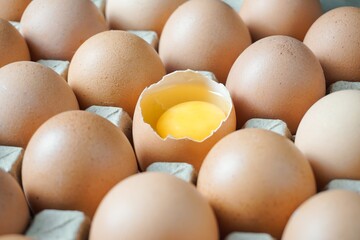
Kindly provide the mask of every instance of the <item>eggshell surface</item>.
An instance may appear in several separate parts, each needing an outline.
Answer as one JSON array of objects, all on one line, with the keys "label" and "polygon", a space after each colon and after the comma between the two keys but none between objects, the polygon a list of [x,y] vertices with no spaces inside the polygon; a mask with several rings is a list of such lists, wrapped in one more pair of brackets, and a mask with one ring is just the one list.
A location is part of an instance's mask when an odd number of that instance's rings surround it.
[{"label": "eggshell surface", "polygon": [[88,217],[92,218],[98,205],[107,192],[116,184],[123,179],[137,172],[137,166],[134,152],[126,136],[109,121],[95,114],[83,111],[70,111],[57,115],[45,122],[36,132],[32,138],[24,154],[22,173],[22,180],[25,194],[32,209],[35,213],[45,209],[76,210],[83,211]]},{"label": "eggshell surface", "polygon": [[9,234],[11,235],[4,235],[0,236],[0,240],[30,240],[32,239],[23,235],[13,234]]},{"label": "eggshell surface", "polygon": [[245,129],[231,133],[218,142],[210,151],[204,161],[199,173],[197,185],[198,190],[207,198],[214,210],[217,217],[221,233],[225,236],[234,231],[268,233],[277,238],[281,237],[284,228],[293,211],[304,201],[316,192],[315,180],[309,163],[304,156],[289,139],[267,130],[259,129]]},{"label": "eggshell surface", "polygon": [[239,13],[244,22],[249,28],[253,41],[256,41],[262,38],[274,35],[284,35],[293,37],[301,41],[304,39],[306,33],[315,20],[322,15],[322,8],[319,0],[293,0],[289,1],[277,0],[244,0]]},{"label": "eggshell surface", "polygon": [[0,231],[0,235],[22,233],[26,228],[30,220],[30,214],[26,200],[21,188],[14,178],[9,174],[1,170],[0,171]]},{"label": "eggshell surface", "polygon": [[359,224],[360,218],[360,197],[358,193],[342,190],[330,190],[318,194],[309,199],[299,207],[290,219],[287,225],[282,240],[289,240],[311,239],[322,240],[335,240],[340,239],[355,240],[359,238],[360,232]]},{"label": "eggshell surface", "polygon": [[0,144],[3,145],[25,147],[33,134],[40,125],[52,116],[65,111],[78,109],[78,103],[74,94],[63,78],[52,70],[38,63],[24,61],[8,64],[0,69],[0,104],[1,108],[0,115]]},{"label": "eggshell surface", "polygon": [[339,7],[341,8],[336,8],[322,15],[311,27],[306,35],[304,42],[314,53],[319,60],[324,70],[325,75],[328,85],[337,81],[360,81],[360,27],[360,8],[356,7]]},{"label": "eggshell surface", "polygon": [[112,29],[129,30],[149,30],[154,31],[160,36],[163,28],[166,22],[174,10],[179,6],[187,0],[151,0],[153,1],[145,0],[135,0],[131,1],[123,0],[108,0],[106,7],[106,17]]},{"label": "eggshell surface", "polygon": [[10,21],[20,21],[22,15],[24,11],[31,1],[32,0],[10,0],[12,1],[6,0],[0,0],[0,18],[3,19]]},{"label": "eggshell surface", "polygon": [[93,105],[120,107],[124,109],[132,118],[138,97],[144,88],[160,80],[165,74],[165,69],[158,55],[154,49],[142,39],[130,33],[123,31],[108,31],[96,35],[85,42],[78,50],[75,54],[69,68],[68,81],[75,93],[79,101],[81,108],[84,109]]},{"label": "eggshell surface", "polygon": [[[185,71],[177,71],[167,75],[160,81],[150,86],[143,91],[136,106],[133,122],[133,132],[134,146],[141,170],[145,170],[151,163],[158,162],[185,162],[193,165],[199,171],[202,161],[208,152],[216,142],[226,135],[234,131],[236,127],[236,121],[234,109],[230,95],[224,85],[220,84],[196,71],[187,70]],[[217,128],[213,129],[208,136],[201,140],[195,140],[189,137],[175,138],[170,135],[163,138],[156,132],[156,127],[159,119],[165,111],[174,106],[188,101],[203,101],[213,104],[221,109],[225,113],[226,117]],[[206,118],[202,120],[206,123]]]},{"label": "eggshell surface", "polygon": [[46,0],[36,0],[31,2],[25,11],[21,19],[21,30],[30,48],[32,60],[47,59],[66,60],[70,61],[77,48],[90,37],[102,31],[109,30],[104,17],[92,2],[88,0],[54,0],[50,1]]},{"label": "eggshell surface", "polygon": [[252,118],[261,118],[280,119],[286,122],[292,134],[295,134],[299,123],[306,111],[319,99],[325,95],[325,91],[326,85],[323,71],[319,62],[311,51],[301,42],[296,39],[285,36],[272,36],[260,40],[253,44],[240,55],[232,67],[227,80],[226,85],[232,97],[236,111],[237,117],[237,127],[240,128],[244,125],[246,121]]},{"label": "eggshell surface", "polygon": [[20,61],[25,61],[30,60],[30,55],[29,50],[26,43],[24,39],[18,31],[6,20],[0,19],[0,57],[1,55],[0,62],[0,68],[5,65],[13,62]]},{"label": "eggshell surface", "polygon": [[227,76],[232,65],[240,53],[251,44],[251,40],[249,32],[247,28],[235,11],[231,7],[219,0],[200,0],[196,1],[189,1],[177,8],[165,24],[159,44],[159,54],[166,67],[168,73],[177,70],[184,70],[188,69],[209,71],[214,73],[217,78],[221,83],[225,83]]},{"label": "eggshell surface", "polygon": [[360,139],[360,91],[356,90],[343,90],[327,95],[314,104],[307,112],[301,121],[295,140],[296,145],[306,156],[309,160],[313,168],[319,189],[320,190],[330,181],[334,179],[356,179],[360,180],[360,150],[358,146]]},{"label": "eggshell surface", "polygon": [[119,239],[134,240],[142,239],[153,240],[190,240],[195,239],[218,240],[218,230],[214,214],[210,206],[193,185],[175,177],[164,173],[153,173],[143,173],[135,175],[126,179],[117,185],[109,192],[101,203],[94,218],[90,232],[90,240],[106,239],[111,240]]}]

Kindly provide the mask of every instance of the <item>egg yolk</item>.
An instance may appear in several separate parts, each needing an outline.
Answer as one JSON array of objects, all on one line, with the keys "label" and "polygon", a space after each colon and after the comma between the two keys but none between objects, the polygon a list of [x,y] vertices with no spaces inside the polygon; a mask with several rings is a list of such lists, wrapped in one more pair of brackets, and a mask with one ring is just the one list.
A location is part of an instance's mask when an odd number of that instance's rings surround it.
[{"label": "egg yolk", "polygon": [[226,117],[225,113],[221,109],[215,105],[207,102],[199,101],[189,101],[174,106],[170,108],[164,113],[162,114],[157,123],[157,133],[163,138],[164,138],[170,135],[175,138],[183,138],[187,137],[195,140],[200,141],[204,139],[210,135],[221,123]]}]

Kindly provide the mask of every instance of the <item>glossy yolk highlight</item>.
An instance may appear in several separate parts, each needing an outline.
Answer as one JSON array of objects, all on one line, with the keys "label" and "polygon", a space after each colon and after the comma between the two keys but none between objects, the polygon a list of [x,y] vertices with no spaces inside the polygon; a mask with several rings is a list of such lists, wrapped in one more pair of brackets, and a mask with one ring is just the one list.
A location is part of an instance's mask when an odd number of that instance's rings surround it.
[{"label": "glossy yolk highlight", "polygon": [[194,140],[201,141],[207,137],[215,130],[219,127],[221,123],[226,117],[225,113],[221,109],[215,105],[207,102],[199,101],[189,101],[174,106],[168,109],[159,119],[157,123],[157,132],[163,139],[170,135],[175,138],[190,138]]}]

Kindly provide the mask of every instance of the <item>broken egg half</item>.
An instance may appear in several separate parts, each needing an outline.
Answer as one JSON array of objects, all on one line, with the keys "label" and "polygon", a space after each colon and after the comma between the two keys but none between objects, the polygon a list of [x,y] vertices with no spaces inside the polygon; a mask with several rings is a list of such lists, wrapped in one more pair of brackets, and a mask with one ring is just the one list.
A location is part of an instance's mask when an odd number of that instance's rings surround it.
[{"label": "broken egg half", "polygon": [[134,115],[133,124],[133,134],[135,151],[139,162],[140,168],[143,170],[153,162],[185,162],[193,165],[198,171],[204,158],[213,145],[226,135],[236,130],[236,117],[230,94],[224,85],[217,82],[213,75],[202,72],[190,70],[184,71],[177,71],[164,76],[163,79],[145,89],[140,96],[137,103]]}]

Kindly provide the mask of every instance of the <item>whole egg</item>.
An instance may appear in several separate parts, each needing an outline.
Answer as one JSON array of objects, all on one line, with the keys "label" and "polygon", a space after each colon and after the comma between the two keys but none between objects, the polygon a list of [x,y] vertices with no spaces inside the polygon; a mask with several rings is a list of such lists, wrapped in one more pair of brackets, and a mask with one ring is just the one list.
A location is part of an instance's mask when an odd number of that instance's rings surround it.
[{"label": "whole egg", "polygon": [[115,185],[125,178],[137,172],[137,165],[135,155],[131,145],[125,135],[109,121],[93,113],[78,110],[61,113],[49,119],[37,130],[31,139],[24,155],[22,170],[22,181],[26,197],[32,210],[37,213],[45,209],[76,210],[83,211],[88,217],[92,218],[98,205],[107,192]]},{"label": "whole egg", "polygon": [[0,67],[4,66],[7,64],[18,61],[30,61],[30,55],[28,47],[25,40],[16,28],[11,25],[8,21],[1,19],[0,20],[0,57],[1,55],[0,62]]},{"label": "whole egg", "polygon": [[306,111],[318,100],[325,95],[325,91],[326,85],[323,70],[318,60],[308,47],[298,40],[294,38],[286,36],[271,36],[257,41],[244,51],[237,59],[232,67],[227,80],[226,85],[232,97],[236,111],[238,128],[242,127],[246,121],[252,118],[261,118],[280,119],[286,122],[292,134],[295,134],[299,123]]},{"label": "whole egg", "polygon": [[214,210],[217,217],[221,233],[224,236],[234,231],[268,233],[279,239],[290,216],[300,204],[316,193],[315,179],[309,162],[296,146],[287,138],[267,130],[259,129],[244,129],[231,133],[219,141],[210,151],[206,157],[200,170],[197,183],[198,190],[207,198]]},{"label": "whole egg", "polygon": [[149,30],[154,31],[160,36],[163,28],[166,22],[175,9],[182,4],[188,0],[151,0],[153,1],[145,0],[134,0],[130,1],[126,0],[107,0],[106,7],[106,18],[110,25],[110,29],[129,30]]},{"label": "whole egg", "polygon": [[360,27],[360,8],[356,7],[339,7],[341,8],[336,8],[322,15],[310,28],[305,37],[304,42],[314,53],[319,60],[323,68],[327,83],[330,84],[339,81],[360,81]]},{"label": "whole egg", "polygon": [[33,134],[41,124],[53,116],[59,113],[70,110],[75,110],[79,108],[75,95],[64,79],[52,70],[38,63],[26,61],[12,63],[0,68],[0,104],[1,108],[0,115],[0,145],[25,147]]},{"label": "whole egg", "polygon": [[165,66],[168,73],[178,70],[184,70],[188,69],[210,71],[214,73],[217,78],[221,83],[225,83],[227,76],[232,65],[240,53],[251,44],[251,38],[248,29],[235,11],[224,2],[217,0],[198,0],[196,1],[188,1],[176,9],[165,24],[159,43],[159,54]]},{"label": "whole egg", "polygon": [[305,201],[294,213],[290,219],[284,231],[283,240],[302,240],[306,239],[327,240],[335,240],[339,239],[354,240],[358,239],[360,233],[360,229],[358,226],[360,219],[360,197],[358,193],[342,190],[330,190],[318,194]]},{"label": "whole egg", "polygon": [[132,118],[137,100],[144,88],[160,80],[165,74],[165,69],[156,51],[149,44],[139,37],[126,31],[113,30],[100,33],[92,37],[82,44],[75,54],[70,64],[68,76],[68,82],[75,93],[82,109],[95,105],[118,107],[123,108]]},{"label": "whole egg", "polygon": [[206,199],[199,193],[193,185],[168,174],[151,172],[152,173],[141,173],[130,177],[113,187],[103,200],[96,212],[90,232],[90,240],[103,240],[101,239],[114,240],[122,239],[131,240],[138,240],[142,239],[153,240],[218,240],[218,227],[214,213]]},{"label": "whole egg", "polygon": [[77,48],[90,37],[102,31],[108,30],[107,24],[103,15],[90,0],[54,0],[50,1],[46,0],[36,0],[31,2],[25,10],[21,19],[21,31],[29,46],[31,54],[32,60],[46,59],[65,60],[70,61]]}]

